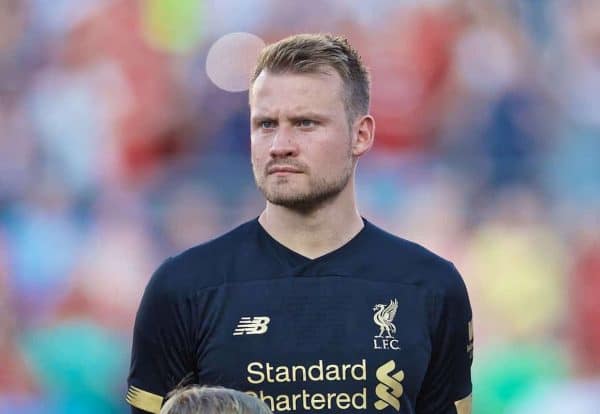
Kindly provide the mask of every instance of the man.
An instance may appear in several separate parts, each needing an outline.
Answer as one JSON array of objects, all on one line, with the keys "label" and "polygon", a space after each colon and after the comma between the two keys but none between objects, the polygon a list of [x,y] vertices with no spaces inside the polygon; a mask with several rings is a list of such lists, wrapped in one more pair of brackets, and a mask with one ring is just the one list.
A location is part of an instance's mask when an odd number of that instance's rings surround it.
[{"label": "man", "polygon": [[266,208],[259,217],[216,239],[167,260],[155,273],[145,291],[136,320],[129,384],[131,406],[157,413],[165,393],[190,371],[200,384],[221,385],[242,390],[263,399],[275,413],[364,412],[438,414],[470,412],[471,311],[464,283],[453,265],[420,246],[387,233],[362,218],[356,208],[354,175],[357,161],[373,145],[375,122],[369,113],[369,78],[357,52],[342,38],[325,35],[296,35],[266,47],[260,55],[250,88],[252,166],[257,185],[266,198]]},{"label": "man", "polygon": [[220,387],[208,387],[193,385],[179,389],[176,389],[169,394],[168,399],[161,409],[160,414],[271,414],[270,410],[263,402],[256,398],[236,390]]}]

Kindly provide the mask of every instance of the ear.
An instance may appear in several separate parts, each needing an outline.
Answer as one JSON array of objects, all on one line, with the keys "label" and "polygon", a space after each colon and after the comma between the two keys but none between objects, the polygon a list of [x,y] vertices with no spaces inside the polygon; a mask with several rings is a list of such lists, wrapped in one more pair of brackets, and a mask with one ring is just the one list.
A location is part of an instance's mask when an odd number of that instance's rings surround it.
[{"label": "ear", "polygon": [[358,118],[353,127],[353,137],[352,154],[358,158],[370,150],[374,143],[375,121],[371,115],[365,115],[359,118]]}]

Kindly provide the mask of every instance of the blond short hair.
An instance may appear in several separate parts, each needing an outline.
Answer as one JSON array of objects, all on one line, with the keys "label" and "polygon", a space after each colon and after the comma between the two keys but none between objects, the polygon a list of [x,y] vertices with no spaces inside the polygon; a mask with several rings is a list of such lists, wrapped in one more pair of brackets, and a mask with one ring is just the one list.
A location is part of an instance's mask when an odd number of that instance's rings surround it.
[{"label": "blond short hair", "polygon": [[329,34],[297,34],[283,39],[264,48],[258,58],[256,67],[251,78],[252,85],[263,70],[272,73],[327,73],[327,69],[333,68],[342,79],[344,86],[344,104],[349,122],[353,121],[356,117],[368,114],[370,102],[370,79],[368,70],[363,63],[360,55],[350,44],[346,38]]},{"label": "blond short hair", "polygon": [[159,414],[273,414],[264,402],[257,398],[236,390],[222,387],[212,387],[195,385],[191,385],[183,388],[176,389],[167,396],[167,400]]}]

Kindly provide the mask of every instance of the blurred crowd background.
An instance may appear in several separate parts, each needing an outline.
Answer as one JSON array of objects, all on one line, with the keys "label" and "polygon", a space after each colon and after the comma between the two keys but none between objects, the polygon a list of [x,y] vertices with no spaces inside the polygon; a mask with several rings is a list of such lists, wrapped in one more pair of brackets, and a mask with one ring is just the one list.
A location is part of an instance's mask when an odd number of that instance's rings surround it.
[{"label": "blurred crowd background", "polygon": [[225,92],[210,81],[205,69],[209,47],[230,32],[250,32],[268,43],[297,32],[328,32],[346,35],[363,56],[372,73],[372,112],[377,120],[376,147],[358,166],[358,193],[361,212],[374,223],[420,243],[455,262],[467,283],[475,314],[474,414],[598,413],[600,394],[600,2],[591,0],[429,0],[313,1],[269,0],[1,0],[0,5],[0,413],[123,413],[132,325],[143,289],[152,272],[166,257],[211,238],[260,213],[264,201],[254,186],[250,168],[247,92]]}]

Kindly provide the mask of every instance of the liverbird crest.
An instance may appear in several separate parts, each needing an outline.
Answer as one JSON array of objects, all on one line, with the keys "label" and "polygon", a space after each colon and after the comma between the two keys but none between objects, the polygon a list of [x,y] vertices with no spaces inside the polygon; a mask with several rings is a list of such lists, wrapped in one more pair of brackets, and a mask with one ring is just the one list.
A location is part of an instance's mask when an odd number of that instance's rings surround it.
[{"label": "liverbird crest", "polygon": [[398,303],[396,299],[392,299],[388,305],[380,304],[376,304],[373,309],[375,312],[373,319],[375,323],[379,326],[380,330],[379,334],[374,338],[393,338],[396,331],[396,327],[393,322],[398,307]]}]

